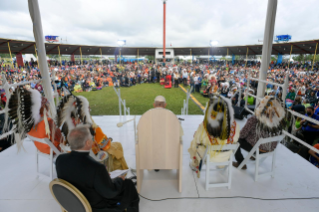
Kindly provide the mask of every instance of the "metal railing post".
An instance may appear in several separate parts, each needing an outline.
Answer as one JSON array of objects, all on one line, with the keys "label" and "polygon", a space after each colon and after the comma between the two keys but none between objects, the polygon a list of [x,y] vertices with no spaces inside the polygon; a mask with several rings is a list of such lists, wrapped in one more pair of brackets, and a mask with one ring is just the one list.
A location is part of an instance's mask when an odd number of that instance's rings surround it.
[{"label": "metal railing post", "polygon": [[124,114],[125,118],[126,116],[126,111],[127,113],[126,108],[126,100],[123,100]]},{"label": "metal railing post", "polygon": [[[237,106],[240,107],[240,105],[242,93],[241,86],[239,89],[238,95],[239,93],[238,99]],[[248,87],[248,89],[249,89],[249,88]]]},{"label": "metal railing post", "polygon": [[122,116],[122,109],[121,104],[122,102],[120,94],[120,89],[118,89],[118,93],[119,103],[119,115]]}]

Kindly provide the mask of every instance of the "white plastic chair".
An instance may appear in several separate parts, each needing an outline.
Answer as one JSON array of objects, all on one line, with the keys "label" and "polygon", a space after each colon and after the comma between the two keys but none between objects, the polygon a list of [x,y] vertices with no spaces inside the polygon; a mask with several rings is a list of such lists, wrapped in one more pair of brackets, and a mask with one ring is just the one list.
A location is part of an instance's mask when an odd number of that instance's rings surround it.
[{"label": "white plastic chair", "polygon": [[[242,169],[242,167],[248,163],[253,162],[251,163],[255,162],[255,181],[258,181],[259,178],[265,176],[272,176],[272,178],[274,178],[275,172],[274,172],[276,157],[276,155],[279,143],[283,140],[285,136],[284,135],[280,135],[280,136],[271,137],[267,138],[260,138],[256,144],[248,154],[245,158],[243,162],[239,165],[238,169]],[[272,171],[261,174],[259,174],[259,165],[263,163],[267,157],[272,156],[272,165],[271,170]],[[272,142],[277,142],[277,146],[274,151],[261,154],[260,155],[259,149],[260,145],[265,144]],[[251,156],[255,158],[255,161],[250,160]]]},{"label": "white plastic chair", "polygon": [[[206,172],[205,187],[206,190],[209,190],[209,188],[222,187],[228,187],[229,190],[231,188],[232,170],[232,166],[233,156],[234,154],[237,150],[239,146],[238,142],[237,144],[218,145],[209,145],[206,150],[205,156],[204,157],[204,161],[206,161]],[[210,175],[210,171],[223,170],[229,169],[228,170],[227,183],[209,183]],[[211,162],[210,159],[210,152],[213,151],[217,151],[220,150],[227,150],[232,151],[232,152],[228,161],[222,162]],[[224,166],[226,167],[213,169],[210,168],[212,165],[217,166]],[[205,169],[201,169],[204,170],[205,170]]]},{"label": "white plastic chair", "polygon": [[[44,138],[42,139],[33,137],[33,136],[28,135],[26,136],[34,142],[35,141],[49,145],[50,149],[50,154],[47,154],[40,152],[37,148],[36,157],[37,175],[40,176],[40,175],[48,177],[53,180],[53,170],[54,158],[55,158],[61,154],[61,153],[48,138]],[[48,176],[43,174],[39,172],[39,155],[40,155],[49,159],[50,161],[50,175]],[[54,157],[53,151],[54,152],[56,153]]]}]

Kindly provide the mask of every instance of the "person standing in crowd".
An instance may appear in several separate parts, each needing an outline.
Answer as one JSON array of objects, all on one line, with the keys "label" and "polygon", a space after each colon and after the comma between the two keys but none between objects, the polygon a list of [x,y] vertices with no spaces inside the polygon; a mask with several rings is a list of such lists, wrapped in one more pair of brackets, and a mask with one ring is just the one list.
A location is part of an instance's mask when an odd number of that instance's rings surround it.
[{"label": "person standing in crowd", "polygon": [[[305,140],[305,142],[309,144],[310,145],[312,145],[314,141],[319,135],[319,125],[312,123],[304,119],[299,123],[302,125],[302,129]],[[319,115],[315,114],[314,112],[314,108],[311,106],[310,106],[306,108],[306,116],[316,120],[319,121]]]}]

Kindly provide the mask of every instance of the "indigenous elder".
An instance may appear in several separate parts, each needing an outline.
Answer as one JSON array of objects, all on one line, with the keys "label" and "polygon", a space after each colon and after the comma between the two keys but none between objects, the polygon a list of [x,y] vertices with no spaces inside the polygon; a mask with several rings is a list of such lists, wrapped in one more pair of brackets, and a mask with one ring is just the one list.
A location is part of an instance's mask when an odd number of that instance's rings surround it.
[{"label": "indigenous elder", "polygon": [[[210,145],[222,145],[236,143],[238,139],[239,135],[239,127],[234,118],[234,112],[230,100],[218,95],[212,95],[209,102],[205,112],[205,117],[203,121],[199,126],[197,130],[194,135],[190,148],[188,150],[191,159],[190,166],[193,170],[197,172],[197,176],[200,177],[201,165],[206,149]],[[233,151],[212,151],[210,154],[211,158],[209,159],[214,162],[222,162],[227,161],[230,157]]]},{"label": "indigenous elder", "polygon": [[61,154],[56,161],[56,167],[58,178],[65,180],[74,185],[86,197],[94,211],[110,211],[110,209],[120,210],[124,211],[126,208],[128,212],[139,211],[139,197],[134,184],[131,180],[127,179],[123,176],[116,178],[112,180],[110,177],[106,167],[89,156],[90,149],[92,148],[93,142],[91,133],[88,126],[80,126],[71,130],[68,136],[68,141],[71,147],[71,152],[67,154]]},{"label": "indigenous elder", "polygon": [[[274,136],[281,134],[281,130],[285,127],[285,110],[281,105],[278,100],[270,96],[265,96],[261,101],[258,106],[255,110],[255,115],[248,119],[244,127],[241,129],[239,139],[240,146],[235,154],[235,158],[238,162],[233,162],[233,167],[238,167],[244,159],[244,158],[241,152],[241,148],[249,152],[252,150],[253,146],[257,143],[260,138],[266,138]],[[272,151],[276,148],[277,142],[271,142],[260,146],[260,152],[263,153]],[[241,169],[247,169],[246,165]]]},{"label": "indigenous elder", "polygon": [[[10,98],[8,107],[9,113],[9,117],[15,127],[15,140],[19,150],[22,145],[22,141],[26,136],[27,133],[31,136],[42,139],[43,138],[49,138],[52,143],[59,149],[59,145],[62,141],[62,137],[61,132],[56,126],[52,117],[50,117],[50,107],[49,103],[46,98],[43,97],[38,90],[32,89],[27,90],[20,86],[14,92]],[[34,141],[34,143],[38,150],[43,153],[50,154],[50,149],[49,145]]]},{"label": "indigenous elder", "polygon": [[[94,142],[92,146],[92,150],[90,154],[94,154],[99,160],[104,161],[108,171],[121,170],[129,169],[128,168],[124,155],[122,144],[119,142],[112,142],[112,138],[105,135],[100,127],[96,125],[90,113],[90,109],[88,100],[82,96],[74,96],[70,94],[61,99],[57,110],[57,114],[58,126],[62,128],[62,131],[65,137],[67,137],[68,133],[77,126],[87,124],[90,126],[90,130],[93,137]],[[64,144],[62,147],[65,148]]]}]

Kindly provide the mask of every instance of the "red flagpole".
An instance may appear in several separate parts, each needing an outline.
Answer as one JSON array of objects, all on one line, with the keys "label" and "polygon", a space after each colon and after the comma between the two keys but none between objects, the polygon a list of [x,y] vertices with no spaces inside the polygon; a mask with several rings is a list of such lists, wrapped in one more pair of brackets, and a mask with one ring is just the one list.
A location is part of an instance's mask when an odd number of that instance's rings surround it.
[{"label": "red flagpole", "polygon": [[163,0],[163,61],[165,64],[166,60],[166,0]]}]

